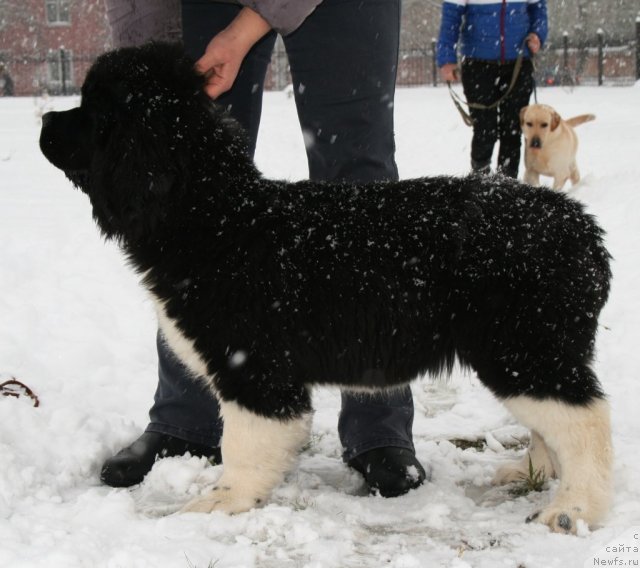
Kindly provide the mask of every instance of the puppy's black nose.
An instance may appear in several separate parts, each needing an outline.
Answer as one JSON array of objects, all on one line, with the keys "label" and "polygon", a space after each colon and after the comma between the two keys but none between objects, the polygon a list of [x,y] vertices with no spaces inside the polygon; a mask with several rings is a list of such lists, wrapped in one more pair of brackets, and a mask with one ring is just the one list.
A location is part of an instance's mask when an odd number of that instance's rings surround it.
[{"label": "puppy's black nose", "polygon": [[538,137],[533,137],[531,140],[530,147],[533,148],[541,148],[542,144],[540,138]]}]

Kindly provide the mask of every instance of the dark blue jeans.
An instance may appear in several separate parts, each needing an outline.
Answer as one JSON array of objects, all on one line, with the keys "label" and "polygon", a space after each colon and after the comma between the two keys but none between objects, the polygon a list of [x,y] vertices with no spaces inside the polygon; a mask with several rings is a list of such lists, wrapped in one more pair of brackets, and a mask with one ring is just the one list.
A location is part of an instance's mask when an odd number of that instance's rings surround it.
[{"label": "dark blue jeans", "polygon": [[[350,180],[363,182],[386,179],[398,179],[395,155],[393,109],[400,26],[400,0],[324,0],[296,31],[283,38],[289,61],[298,116],[305,138],[310,178],[316,180]],[[164,433],[198,443],[218,445],[222,429],[215,399],[202,385],[191,378],[188,372],[173,356],[159,334],[159,382],[150,416],[149,431]],[[378,447],[395,446],[413,449],[412,435],[413,403],[410,388],[403,388],[375,394],[342,394],[342,406],[338,427],[346,461],[359,454]],[[217,102],[225,107],[247,129],[251,153],[255,150],[261,113],[264,82],[277,35],[271,32],[256,44],[246,57],[232,90],[218,98]],[[240,7],[234,4],[201,0],[182,0],[183,39],[187,52],[196,58],[203,54],[207,43],[236,16]]]}]

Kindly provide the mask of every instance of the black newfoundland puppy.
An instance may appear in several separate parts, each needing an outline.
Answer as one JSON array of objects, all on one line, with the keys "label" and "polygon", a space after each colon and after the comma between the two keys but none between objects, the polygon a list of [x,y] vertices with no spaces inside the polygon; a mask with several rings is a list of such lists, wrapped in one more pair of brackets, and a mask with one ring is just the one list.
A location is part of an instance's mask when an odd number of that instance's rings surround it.
[{"label": "black newfoundland puppy", "polygon": [[332,384],[355,389],[382,389],[404,384],[420,375],[449,369],[456,358],[476,371],[481,381],[532,431],[532,443],[523,460],[499,471],[496,482],[508,482],[529,471],[529,464],[561,479],[554,501],[532,517],[560,532],[575,531],[578,518],[591,525],[603,518],[609,503],[612,456],[608,405],[591,366],[598,315],[609,292],[609,258],[598,226],[579,204],[558,193],[492,177],[439,177],[369,184],[274,181],[263,178],[246,154],[242,133],[203,93],[203,80],[177,46],[152,44],[109,52],[98,59],[85,80],[80,108],[44,115],[40,144],[45,156],[90,198],[97,223],[106,237],[117,239],[156,303],[160,327],[176,355],[218,396],[225,424],[222,445],[224,471],[215,490],[189,504],[185,510],[241,512],[263,503],[293,464],[309,434],[312,384]]}]

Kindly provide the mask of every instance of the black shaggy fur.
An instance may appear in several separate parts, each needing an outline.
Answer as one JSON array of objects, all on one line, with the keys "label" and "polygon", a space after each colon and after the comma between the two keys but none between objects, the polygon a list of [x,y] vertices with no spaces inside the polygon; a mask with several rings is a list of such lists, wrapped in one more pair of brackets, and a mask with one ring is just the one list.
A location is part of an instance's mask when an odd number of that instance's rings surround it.
[{"label": "black shaggy fur", "polygon": [[207,363],[219,395],[263,416],[290,418],[310,409],[309,385],[327,383],[373,387],[402,384],[426,372],[437,373],[450,368],[455,358],[476,370],[480,380],[500,398],[522,395],[583,405],[604,395],[590,367],[599,313],[609,293],[609,257],[602,243],[602,231],[580,204],[554,191],[530,187],[508,179],[483,177],[440,177],[368,184],[271,181],[262,177],[246,154],[242,133],[202,92],[203,81],[177,47],[155,44],[139,48],[122,49],[100,57],[87,76],[79,109],[45,115],[40,145],[46,156],[89,196],[97,223],[106,237],[118,239],[150,291],[166,303],[166,310]]}]

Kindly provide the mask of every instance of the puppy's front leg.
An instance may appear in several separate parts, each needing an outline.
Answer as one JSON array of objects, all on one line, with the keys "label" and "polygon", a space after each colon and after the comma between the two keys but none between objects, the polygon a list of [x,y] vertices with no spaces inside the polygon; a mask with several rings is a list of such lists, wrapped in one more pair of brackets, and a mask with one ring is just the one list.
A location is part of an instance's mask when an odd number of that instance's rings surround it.
[{"label": "puppy's front leg", "polygon": [[570,178],[572,185],[576,185],[580,180],[580,174],[577,166],[575,162],[571,165],[570,174]]},{"label": "puppy's front leg", "polygon": [[224,424],[222,447],[223,473],[212,491],[190,502],[183,508],[182,512],[210,512],[215,510],[233,514],[246,511],[264,504],[273,490],[281,481],[294,464],[301,448],[309,439],[311,420],[311,413],[306,413],[298,417],[283,419],[266,418],[250,411],[234,402],[227,402],[220,400],[220,406]]},{"label": "puppy's front leg", "polygon": [[523,181],[528,184],[536,187],[540,185],[540,178],[539,173],[527,167],[525,170]]},{"label": "puppy's front leg", "polygon": [[528,518],[547,525],[555,532],[576,533],[579,519],[592,527],[600,522],[608,510],[611,499],[612,451],[609,410],[609,404],[603,399],[594,398],[589,404],[578,404],[549,399],[536,399],[526,396],[517,396],[504,401],[506,406],[524,424],[537,431],[552,455],[557,458],[560,483],[557,493],[549,505]]},{"label": "puppy's front leg", "polygon": [[568,176],[564,175],[557,175],[554,179],[554,181],[552,187],[555,190],[562,190],[562,189],[566,183]]}]

